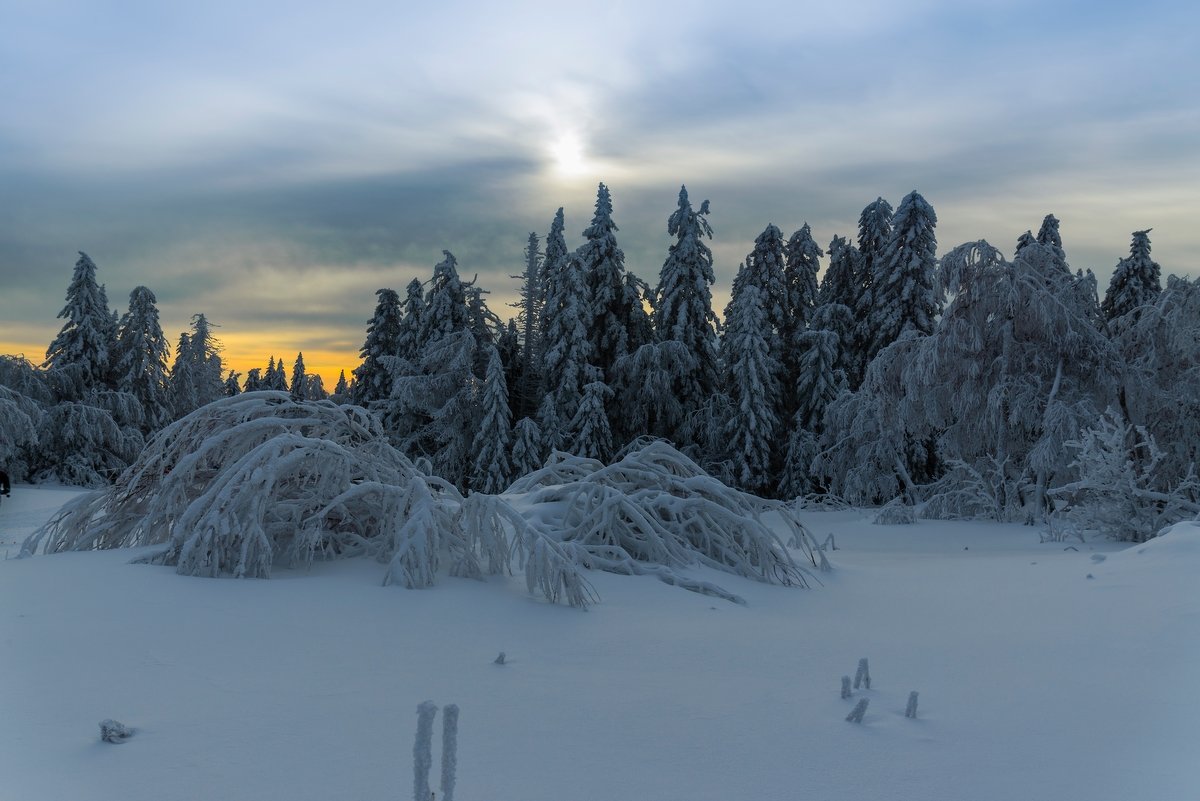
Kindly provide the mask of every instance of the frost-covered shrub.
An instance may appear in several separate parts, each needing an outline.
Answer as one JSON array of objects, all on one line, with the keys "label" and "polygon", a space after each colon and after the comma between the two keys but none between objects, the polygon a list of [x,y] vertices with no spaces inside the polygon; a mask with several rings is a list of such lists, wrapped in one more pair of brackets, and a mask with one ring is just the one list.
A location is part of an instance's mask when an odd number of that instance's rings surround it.
[{"label": "frost-covered shrub", "polygon": [[866,657],[859,659],[854,680],[854,689],[859,689],[861,685],[865,689],[870,689],[871,683],[868,661]]},{"label": "frost-covered shrub", "polygon": [[431,701],[424,701],[417,708],[418,722],[413,752],[414,764],[414,801],[428,801],[432,798],[429,786],[429,774],[432,764],[432,737],[434,720],[439,708]]},{"label": "frost-covered shrub", "polygon": [[367,555],[388,564],[384,583],[399,582],[410,588],[429,587],[443,574],[475,578],[521,568],[530,591],[580,607],[597,599],[583,572],[589,569],[656,576],[663,582],[740,601],[717,586],[677,574],[677,569],[699,565],[779,584],[806,585],[808,575],[765,519],[776,515],[790,535],[787,544],[804,552],[816,567],[829,566],[809,534],[785,505],[753,497],[723,485],[664,442],[650,442],[630,451],[613,465],[559,453],[545,467],[520,480],[504,495],[473,494],[465,499],[453,485],[417,467],[389,443],[376,418],[360,407],[294,401],[286,392],[249,392],[212,403],[162,430],[110,490],[78,497],[24,542],[23,554],[162,544],[149,559],[190,575],[268,577],[276,564],[305,565],[313,560]]},{"label": "frost-covered shrub", "polygon": [[918,691],[911,691],[909,695],[906,707],[905,716],[907,718],[914,719],[917,717],[918,695]]},{"label": "frost-covered shrub", "polygon": [[55,479],[67,484],[89,487],[99,487],[108,484],[135,460],[145,441],[136,427],[122,427],[108,410],[84,403],[63,402],[48,409],[41,418],[37,435],[39,458],[36,475],[37,479]]},{"label": "frost-covered shrub", "polygon": [[865,698],[861,698],[853,709],[845,719],[847,722],[862,723],[864,715],[869,703],[869,699]]},{"label": "frost-covered shrub", "polygon": [[916,523],[916,512],[914,507],[905,504],[900,498],[891,501],[880,509],[875,516],[872,522],[877,525],[907,525]]}]

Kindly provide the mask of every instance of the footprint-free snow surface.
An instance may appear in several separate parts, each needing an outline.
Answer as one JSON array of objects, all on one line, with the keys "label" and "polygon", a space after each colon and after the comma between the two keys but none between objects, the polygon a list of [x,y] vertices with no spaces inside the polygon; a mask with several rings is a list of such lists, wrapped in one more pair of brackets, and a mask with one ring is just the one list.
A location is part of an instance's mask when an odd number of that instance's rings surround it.
[{"label": "footprint-free snow surface", "polygon": [[[460,801],[739,801],[743,799],[1182,801],[1200,798],[1200,525],[1183,524],[1145,545],[1041,543],[1032,527],[977,523],[872,524],[870,512],[811,512],[803,517],[820,541],[835,533],[834,571],[810,590],[770,586],[721,574],[720,581],[749,602],[744,607],[670,587],[650,577],[591,575],[602,601],[585,612],[531,598],[520,576],[483,582],[450,578],[425,591],[380,586],[382,565],[362,560],[315,565],[311,571],[278,570],[270,580],[188,579],[165,567],[129,563],[138,552],[108,551],[16,558],[20,541],[74,491],[18,486],[0,507],[0,625],[0,801],[366,800],[412,798],[416,708],[424,700],[460,706],[456,798]],[[841,676],[854,674],[860,657],[870,659],[871,688],[840,698]],[[128,725],[135,735],[117,745],[100,741],[98,724],[108,718]],[[844,720],[863,697],[870,701],[861,725]],[[432,787],[438,789],[440,722],[434,740]],[[903,715],[912,690],[920,692],[917,719]]]}]

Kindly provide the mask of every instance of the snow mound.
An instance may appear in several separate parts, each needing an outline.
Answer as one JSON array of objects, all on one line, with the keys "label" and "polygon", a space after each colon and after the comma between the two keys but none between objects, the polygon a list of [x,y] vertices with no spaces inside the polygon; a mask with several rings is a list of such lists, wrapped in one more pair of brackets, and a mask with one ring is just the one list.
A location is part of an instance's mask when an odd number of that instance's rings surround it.
[{"label": "snow mound", "polygon": [[1164,529],[1155,537],[1146,542],[1109,555],[1104,563],[1106,567],[1114,567],[1118,569],[1128,567],[1175,568],[1186,568],[1194,572],[1200,569],[1200,521],[1186,521],[1175,524]]},{"label": "snow mound", "polygon": [[[523,569],[530,592],[583,607],[597,599],[583,572],[589,569],[656,577],[666,583],[740,602],[740,598],[712,584],[681,575],[678,569],[697,565],[770,583],[806,586],[811,573],[795,561],[787,546],[802,550],[814,567],[829,567],[809,533],[785,506],[726,487],[664,441],[641,445],[610,466],[562,453],[499,496],[476,493],[465,497],[449,482],[424,472],[389,443],[377,419],[361,407],[294,401],[284,392],[255,392],[219,400],[164,428],[110,489],[74,499],[24,542],[22,554],[162,545],[149,561],[176,566],[178,573],[198,576],[269,577],[275,565],[302,566],[314,560],[368,555],[388,564],[384,582],[416,588],[433,586],[441,573],[471,578]],[[763,516],[774,513],[791,535],[786,545]]]}]

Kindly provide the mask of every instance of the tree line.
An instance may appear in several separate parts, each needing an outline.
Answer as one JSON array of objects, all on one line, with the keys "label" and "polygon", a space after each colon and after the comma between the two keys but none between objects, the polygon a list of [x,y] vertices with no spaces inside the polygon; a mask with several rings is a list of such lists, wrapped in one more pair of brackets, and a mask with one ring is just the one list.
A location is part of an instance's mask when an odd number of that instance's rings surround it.
[{"label": "tree line", "polygon": [[1055,216],[1019,237],[1011,258],[983,240],[937,255],[936,212],[915,190],[894,207],[881,197],[864,207],[854,239],[836,235],[824,250],[806,223],[789,236],[773,224],[764,229],[737,270],[729,303],[719,319],[712,306],[713,264],[709,202],[693,206],[684,187],[666,223],[672,241],[654,285],[626,270],[609,191],[602,183],[581,245],[570,249],[561,207],[544,237],[529,233],[514,316],[505,321],[486,303],[486,290],[460,276],[456,258],[446,250],[429,279],[378,292],[357,368],[341,375],[331,397],[298,355],[289,377],[280,358],[240,376],[223,370],[219,345],[204,314],[179,339],[171,365],[152,291],[137,287],[122,318],[110,311],[93,262],[81,253],[61,316],[66,321],[40,366],[9,356],[0,363],[0,458],[26,476],[92,484],[111,479],[162,426],[219,397],[243,391],[287,390],[295,399],[357,404],[377,414],[393,444],[463,490],[497,493],[559,451],[606,461],[640,438],[665,438],[721,480],[762,496],[871,505],[895,501],[932,516],[979,516],[1035,522],[1075,514],[1082,528],[1138,540],[1163,520],[1200,512],[1194,468],[1200,435],[1200,284],[1172,275],[1164,288],[1147,231],[1136,231],[1102,299],[1093,274],[1069,268]]}]

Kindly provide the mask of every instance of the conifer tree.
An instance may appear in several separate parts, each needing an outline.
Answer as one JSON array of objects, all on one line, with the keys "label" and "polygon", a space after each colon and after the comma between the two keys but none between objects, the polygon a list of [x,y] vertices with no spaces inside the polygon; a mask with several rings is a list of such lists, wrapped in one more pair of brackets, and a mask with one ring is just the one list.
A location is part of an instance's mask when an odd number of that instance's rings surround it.
[{"label": "conifer tree", "polygon": [[295,361],[293,367],[289,391],[293,400],[301,401],[306,399],[306,377],[304,361],[302,352],[299,352]]},{"label": "conifer tree", "polygon": [[885,199],[879,197],[874,201],[867,205],[860,214],[858,233],[858,249],[864,260],[865,278],[869,282],[875,271],[878,263],[891,238],[893,208]]},{"label": "conifer tree", "polygon": [[335,398],[340,402],[344,402],[348,394],[348,386],[344,370],[340,370],[338,380],[335,385],[333,396]]},{"label": "conifer tree", "polygon": [[584,232],[586,241],[576,252],[586,282],[589,321],[587,328],[591,363],[598,368],[602,376],[608,377],[618,360],[644,344],[645,318],[641,297],[637,296],[637,283],[626,282],[623,251],[618,247],[615,234],[619,230],[613,221],[611,196],[607,187],[602,182],[598,189],[594,215],[591,224]]},{"label": "conifer tree", "polygon": [[283,364],[282,357],[278,359],[273,359],[274,366],[267,378],[267,388],[276,391],[289,391],[288,381]]},{"label": "conifer tree", "polygon": [[500,332],[495,347],[499,353],[509,394],[509,408],[513,413],[530,411],[517,393],[524,376],[525,352],[521,345],[516,319],[510,319]]},{"label": "conifer tree", "polygon": [[1150,256],[1151,247],[1149,235],[1151,229],[1133,232],[1129,257],[1121,259],[1114,271],[1104,299],[1101,305],[1105,319],[1111,323],[1117,319],[1133,313],[1129,321],[1136,320],[1136,314],[1140,308],[1154,303],[1161,293],[1161,268]]},{"label": "conifer tree", "polygon": [[750,492],[765,494],[772,490],[772,461],[777,427],[776,400],[779,396],[778,379],[780,368],[771,351],[768,336],[770,329],[766,293],[745,274],[752,268],[743,264],[735,281],[735,292],[726,315],[726,326],[722,342],[722,357],[729,374],[728,391],[733,412],[726,432],[734,479],[739,486]]},{"label": "conifer tree", "polygon": [[115,384],[119,390],[133,395],[142,406],[145,432],[157,430],[172,419],[167,389],[169,346],[161,327],[154,293],[144,286],[138,286],[130,294],[129,307],[119,324],[117,338],[117,356],[114,373]]},{"label": "conifer tree", "polygon": [[1060,229],[1060,221],[1052,214],[1047,214],[1044,218],[1036,238],[1037,243],[1049,247],[1054,257],[1052,264],[1057,271],[1069,274],[1069,269],[1066,259]]},{"label": "conifer tree", "polygon": [[936,289],[936,213],[919,193],[913,191],[902,200],[895,213],[887,246],[875,264],[871,290],[872,304],[867,324],[873,335],[867,355],[871,360],[881,350],[899,338],[903,332],[910,330],[919,335],[931,334],[941,305]]},{"label": "conifer tree", "polygon": [[712,237],[712,230],[706,218],[709,212],[709,202],[705,200],[697,212],[692,209],[685,186],[681,186],[677,208],[667,220],[668,234],[676,237],[676,242],[670,246],[655,294],[654,326],[659,342],[678,341],[692,361],[689,370],[680,374],[670,389],[672,396],[679,401],[683,415],[688,415],[701,407],[717,386],[718,343],[715,331],[716,318],[712,308],[711,289],[714,280],[712,252],[703,239]]},{"label": "conifer tree", "polygon": [[857,308],[861,296],[865,288],[863,274],[864,266],[861,253],[842,236],[834,236],[829,245],[829,264],[821,281],[818,296],[818,305],[833,303],[842,304],[852,311]]},{"label": "conifer tree", "polygon": [[475,456],[472,472],[472,487],[478,491],[494,494],[501,492],[508,486],[511,468],[508,455],[509,445],[512,437],[510,412],[502,362],[497,348],[489,346],[486,371],[481,400],[481,417],[475,434],[474,449]]},{"label": "conifer tree", "polygon": [[230,369],[224,384],[224,392],[227,397],[231,397],[241,393],[240,382],[240,374]]},{"label": "conifer tree", "polygon": [[471,329],[477,335],[472,328],[473,319],[469,309],[467,291],[457,272],[457,260],[449,250],[443,250],[443,260],[436,265],[427,296],[425,308],[418,339],[423,348],[449,334]]},{"label": "conifer tree", "polygon": [[107,388],[116,342],[116,329],[103,288],[96,281],[96,265],[85,253],[80,252],[66,296],[66,304],[57,316],[66,321],[48,349],[43,367],[60,376],[59,386],[72,388],[66,393],[72,398],[78,398],[90,391]]},{"label": "conifer tree", "polygon": [[252,392],[264,389],[261,368],[251,368],[247,372],[243,387],[243,392]]},{"label": "conifer tree", "polygon": [[[770,223],[756,239],[751,253],[747,256],[743,269],[739,269],[734,281],[733,293],[737,294],[739,282],[751,284],[758,288],[759,299],[766,315],[767,327],[764,332],[771,349],[772,359],[781,365],[785,347],[783,337],[789,329],[788,296],[784,251],[785,242],[781,229]],[[731,310],[727,306],[726,319]]]},{"label": "conifer tree", "polygon": [[820,260],[824,253],[817,243],[813,240],[810,225],[806,222],[789,239],[784,251],[786,266],[785,280],[788,294],[787,308],[789,313],[789,336],[785,337],[789,346],[794,348],[797,344],[800,333],[807,328],[810,316],[818,301],[818,287],[817,276],[820,269]]},{"label": "conifer tree", "polygon": [[418,358],[422,347],[421,333],[425,310],[423,283],[415,277],[407,286],[399,328],[395,355],[411,362]]},{"label": "conifer tree", "polygon": [[564,430],[564,424],[558,414],[554,395],[548,394],[543,397],[538,411],[537,424],[541,433],[540,442],[542,454],[547,456],[555,451],[562,451],[566,445],[566,436]]},{"label": "conifer tree", "polygon": [[172,411],[175,418],[183,417],[201,406],[197,396],[196,361],[191,354],[191,336],[186,332],[181,332],[175,352],[175,357],[169,377],[168,385]]},{"label": "conifer tree", "polygon": [[605,403],[613,397],[613,391],[603,381],[594,381],[584,386],[584,394],[577,411],[569,426],[571,441],[570,451],[575,455],[604,462],[612,455],[612,435]]},{"label": "conifer tree", "polygon": [[569,255],[561,260],[558,267],[550,272],[544,310],[546,350],[543,359],[543,392],[553,408],[553,415],[549,417],[545,399],[539,406],[538,418],[548,447],[559,448],[562,442],[555,441],[557,434],[574,416],[583,393],[583,387],[592,379],[593,373],[589,363],[591,351],[587,327],[590,319],[583,273],[577,258]]},{"label": "conifer tree", "polygon": [[553,290],[552,285],[558,280],[558,276],[570,256],[564,237],[565,224],[562,206],[556,212],[545,241],[545,250],[540,263],[539,277],[539,285],[542,295],[539,325],[539,341],[543,344],[539,356],[543,355],[549,344],[547,337],[550,325],[548,314],[548,306]]},{"label": "conifer tree", "polygon": [[365,407],[390,395],[392,377],[387,365],[387,360],[399,354],[402,319],[399,298],[394,290],[382,288],[376,291],[378,301],[372,318],[368,324],[366,338],[360,352],[362,363],[355,371],[355,390],[353,402]]},{"label": "conifer tree", "polygon": [[541,431],[536,421],[528,417],[520,419],[514,427],[513,432],[513,441],[511,457],[511,474],[514,479],[524,476],[540,468],[544,462]]},{"label": "conifer tree", "polygon": [[517,377],[517,381],[510,384],[510,391],[516,402],[512,408],[522,415],[532,412],[536,407],[541,382],[539,374],[543,350],[541,338],[542,308],[546,294],[541,282],[543,275],[543,261],[537,234],[530,231],[524,252],[525,268],[521,276],[512,276],[521,280],[518,303],[511,304],[519,310],[515,323],[521,333],[521,357],[519,367],[510,374]]}]

